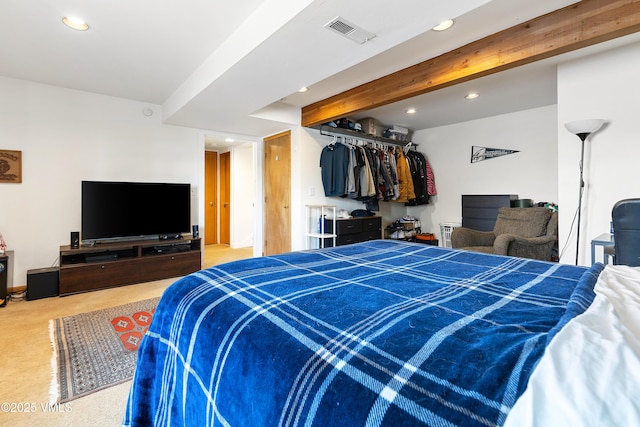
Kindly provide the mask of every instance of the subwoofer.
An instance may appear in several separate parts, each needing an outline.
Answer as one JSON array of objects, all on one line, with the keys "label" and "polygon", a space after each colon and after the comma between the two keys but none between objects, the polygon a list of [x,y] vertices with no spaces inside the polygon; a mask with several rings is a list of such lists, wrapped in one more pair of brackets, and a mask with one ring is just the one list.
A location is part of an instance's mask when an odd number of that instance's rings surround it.
[{"label": "subwoofer", "polygon": [[59,269],[56,267],[52,267],[46,268],[28,270],[27,275],[27,287],[26,300],[32,300],[55,296],[59,295]]}]

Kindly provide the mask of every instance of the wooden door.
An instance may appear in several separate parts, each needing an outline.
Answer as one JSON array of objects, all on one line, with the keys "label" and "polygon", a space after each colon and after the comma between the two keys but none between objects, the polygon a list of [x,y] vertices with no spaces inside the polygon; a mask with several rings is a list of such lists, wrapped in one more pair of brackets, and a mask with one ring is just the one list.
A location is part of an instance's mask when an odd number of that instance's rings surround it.
[{"label": "wooden door", "polygon": [[205,151],[205,222],[204,226],[205,230],[204,241],[205,245],[218,243],[218,237],[217,233],[218,227],[218,206],[217,202],[218,192],[218,156],[217,152]]},{"label": "wooden door", "polygon": [[291,251],[291,210],[290,206],[291,192],[291,133],[287,131],[264,139],[265,153],[264,173],[265,177],[264,181],[265,201],[264,244],[264,255],[272,255]]},{"label": "wooden door", "polygon": [[230,192],[231,194],[230,186],[230,152],[220,154],[220,175],[219,173],[220,182],[220,244],[230,244]]}]

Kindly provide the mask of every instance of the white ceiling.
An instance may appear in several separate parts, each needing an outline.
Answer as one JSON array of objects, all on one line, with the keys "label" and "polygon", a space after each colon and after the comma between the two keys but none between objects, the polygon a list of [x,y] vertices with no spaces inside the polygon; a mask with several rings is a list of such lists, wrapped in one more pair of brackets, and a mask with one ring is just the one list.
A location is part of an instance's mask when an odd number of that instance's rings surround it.
[{"label": "white ceiling", "polygon": [[[575,2],[570,0],[461,0],[446,2],[439,0],[349,0],[253,0],[231,1],[191,0],[113,0],[100,2],[83,0],[1,0],[0,13],[0,75],[58,86],[160,105],[165,123],[205,129],[213,142],[229,134],[240,140],[249,140],[275,133],[299,123],[301,107],[456,48],[472,41]],[[545,62],[477,80],[361,114],[356,119],[370,115],[382,121],[419,129],[555,103],[555,61]],[[337,15],[375,34],[375,39],[360,45],[322,27]],[[67,15],[81,16],[88,21],[91,30],[82,32],[66,28],[60,20]],[[431,27],[450,16],[457,19],[453,28],[443,33],[430,32]],[[469,88],[481,92],[481,98],[463,105],[462,97]],[[403,112],[409,105],[418,108],[418,114],[408,117]],[[296,92],[303,85],[311,89],[302,95]]]}]

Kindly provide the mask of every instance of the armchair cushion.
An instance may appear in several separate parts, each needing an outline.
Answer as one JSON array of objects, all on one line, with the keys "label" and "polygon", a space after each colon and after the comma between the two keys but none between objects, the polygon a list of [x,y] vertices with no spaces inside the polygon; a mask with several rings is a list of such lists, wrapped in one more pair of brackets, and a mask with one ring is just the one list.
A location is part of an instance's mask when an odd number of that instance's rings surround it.
[{"label": "armchair cushion", "polygon": [[494,231],[480,231],[468,228],[457,228],[452,231],[451,238],[452,247],[457,248],[475,246],[485,246],[492,247],[495,237]]},{"label": "armchair cushion", "polygon": [[494,234],[497,236],[504,234],[512,234],[518,236],[530,238],[544,235],[547,231],[547,225],[551,216],[551,211],[543,207],[521,208],[507,208],[503,207],[498,209],[498,215],[494,229]]}]

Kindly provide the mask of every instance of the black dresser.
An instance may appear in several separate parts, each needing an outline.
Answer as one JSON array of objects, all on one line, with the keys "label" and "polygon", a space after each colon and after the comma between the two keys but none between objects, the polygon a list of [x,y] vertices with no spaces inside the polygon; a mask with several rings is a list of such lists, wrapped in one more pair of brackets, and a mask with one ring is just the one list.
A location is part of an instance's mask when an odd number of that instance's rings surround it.
[{"label": "black dresser", "polygon": [[[382,238],[382,218],[379,216],[368,217],[344,219],[336,219],[336,246],[338,246]],[[333,233],[333,221],[325,218],[325,233]],[[325,247],[332,247],[332,239],[325,239]]]},{"label": "black dresser", "polygon": [[462,195],[462,226],[468,228],[480,231],[492,231],[495,225],[499,207],[514,207],[514,203],[518,199],[518,195]]}]

